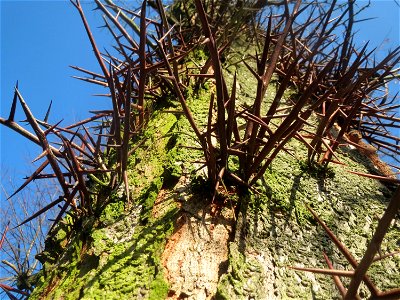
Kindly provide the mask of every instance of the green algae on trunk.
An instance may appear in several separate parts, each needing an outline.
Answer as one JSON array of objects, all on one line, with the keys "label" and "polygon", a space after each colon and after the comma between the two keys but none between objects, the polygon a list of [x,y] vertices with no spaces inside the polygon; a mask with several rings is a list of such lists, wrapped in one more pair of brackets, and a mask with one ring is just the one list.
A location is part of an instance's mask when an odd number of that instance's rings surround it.
[{"label": "green algae on trunk", "polygon": [[168,293],[168,284],[164,279],[163,273],[160,263],[160,258],[167,238],[172,232],[177,210],[175,203],[171,201],[167,208],[156,219],[152,216],[151,212],[159,191],[163,185],[164,177],[169,175],[165,170],[168,165],[174,163],[167,147],[172,135],[177,120],[174,115],[155,111],[149,122],[147,131],[143,137],[146,140],[129,159],[128,169],[129,187],[134,200],[131,208],[126,209],[125,196],[117,191],[111,195],[105,197],[109,203],[101,211],[98,219],[75,230],[70,237],[62,227],[57,228],[56,240],[63,245],[54,250],[52,259],[45,253],[51,249],[46,249],[42,256],[44,266],[36,288],[32,294],[30,299],[114,299],[141,298],[160,299]]}]

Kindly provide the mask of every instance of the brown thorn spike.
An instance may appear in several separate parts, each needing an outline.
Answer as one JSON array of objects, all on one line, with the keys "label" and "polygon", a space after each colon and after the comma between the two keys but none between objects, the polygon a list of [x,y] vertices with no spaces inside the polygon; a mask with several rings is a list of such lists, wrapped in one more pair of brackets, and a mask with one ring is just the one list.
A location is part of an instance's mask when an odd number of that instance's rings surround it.
[{"label": "brown thorn spike", "polygon": [[[140,38],[139,51],[140,69],[138,103],[139,107],[144,107],[145,103],[144,102],[145,93],[146,75],[146,28],[147,30],[146,21],[146,7],[147,1],[143,1],[141,10],[140,27]],[[144,109],[139,114],[139,128],[143,128],[144,122]]]},{"label": "brown thorn spike", "polygon": [[[357,268],[358,264],[358,263],[353,256],[344,245],[329,228],[319,217],[316,213],[309,205],[305,204],[305,205],[317,221],[323,228],[330,238],[335,244],[343,255],[344,255],[347,260],[352,266],[353,268]],[[363,279],[368,288],[373,296],[375,296],[379,295],[380,291],[372,282],[367,275],[363,275]]]},{"label": "brown thorn spike", "polygon": [[30,110],[22,96],[16,88],[16,90],[20,103],[22,107],[31,126],[35,132],[44,151],[47,151],[47,157],[56,175],[66,197],[68,197],[69,193],[68,189],[66,185],[64,177],[58,164],[55,156],[47,140],[43,130],[39,126],[39,125]]},{"label": "brown thorn spike", "polygon": [[350,277],[354,276],[354,271],[338,270],[334,269],[330,269],[312,268],[307,268],[290,266],[288,268],[295,270],[301,271],[310,272],[318,274],[330,275],[335,276],[339,276]]},{"label": "brown thorn spike", "polygon": [[44,122],[47,123],[48,121],[48,120],[50,113],[52,105],[52,100],[51,100],[45,116],[44,118]]},{"label": "brown thorn spike", "polygon": [[51,208],[55,206],[64,200],[64,197],[60,196],[60,197],[44,207],[32,215],[28,218],[23,221],[22,223],[18,224],[15,228],[19,227],[29,222],[45,212]]},{"label": "brown thorn spike", "polygon": [[44,161],[32,175],[28,177],[24,183],[12,194],[6,199],[8,199],[12,198],[15,195],[28,185],[31,181],[35,179],[45,168],[49,163],[49,161],[47,160],[45,161]]},{"label": "brown thorn spike", "polygon": [[16,90],[18,89],[18,82],[17,80],[15,88],[14,95],[11,108],[10,111],[9,118],[8,116],[8,121],[13,122],[14,120],[16,108],[17,100],[17,94]]},{"label": "brown thorn spike", "polygon": [[380,220],[373,236],[362,259],[355,270],[355,274],[350,283],[348,290],[344,299],[349,300],[354,299],[354,298],[361,283],[365,279],[365,275],[373,261],[375,255],[378,251],[385,235],[389,228],[392,220],[394,219],[400,208],[400,187],[398,187],[396,191],[392,197],[388,206],[384,214]]}]

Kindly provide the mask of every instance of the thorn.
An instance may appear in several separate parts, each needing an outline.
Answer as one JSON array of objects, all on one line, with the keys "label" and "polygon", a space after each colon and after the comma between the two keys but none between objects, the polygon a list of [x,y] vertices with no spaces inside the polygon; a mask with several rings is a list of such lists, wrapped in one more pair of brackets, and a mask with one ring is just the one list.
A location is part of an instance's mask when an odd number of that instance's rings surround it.
[{"label": "thorn", "polygon": [[63,120],[63,119],[61,120],[57,123],[54,125],[53,125],[44,131],[44,135],[46,135],[54,130]]},{"label": "thorn", "polygon": [[50,112],[52,105],[52,100],[51,100],[45,116],[44,121],[46,123],[47,123]]},{"label": "thorn", "polygon": [[15,112],[16,110],[17,96],[18,84],[18,80],[16,83],[14,95],[12,104],[10,112],[8,119],[8,121],[14,121]]}]

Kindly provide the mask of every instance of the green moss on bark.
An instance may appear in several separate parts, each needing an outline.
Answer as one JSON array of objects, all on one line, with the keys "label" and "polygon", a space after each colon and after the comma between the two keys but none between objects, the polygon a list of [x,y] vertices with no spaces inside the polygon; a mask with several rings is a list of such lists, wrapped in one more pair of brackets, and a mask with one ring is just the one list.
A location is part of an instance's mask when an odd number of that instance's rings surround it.
[{"label": "green moss on bark", "polygon": [[130,184],[130,192],[133,199],[133,206],[127,211],[122,187],[106,199],[110,203],[105,205],[97,220],[73,234],[72,239],[68,240],[65,231],[59,228],[54,238],[58,244],[63,244],[64,248],[60,246],[54,251],[52,259],[44,252],[43,259],[46,267],[43,271],[36,288],[32,294],[30,299],[133,299],[138,298],[161,299],[167,295],[169,285],[165,282],[160,261],[160,257],[165,245],[167,238],[172,232],[174,223],[178,209],[172,200],[158,217],[152,217],[152,210],[158,194],[163,185],[166,167],[173,163],[168,147],[177,119],[174,115],[157,111],[150,118],[147,130],[141,138],[146,140],[129,159],[128,177]]}]

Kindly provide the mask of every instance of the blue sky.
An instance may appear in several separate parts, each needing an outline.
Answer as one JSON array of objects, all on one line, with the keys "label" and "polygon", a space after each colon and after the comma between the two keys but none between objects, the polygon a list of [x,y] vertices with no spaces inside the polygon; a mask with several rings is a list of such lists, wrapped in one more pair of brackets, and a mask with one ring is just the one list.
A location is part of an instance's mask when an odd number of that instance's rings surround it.
[{"label": "blue sky", "polygon": [[[362,12],[356,19],[375,18],[364,22],[355,23],[355,31],[357,31],[356,38],[356,43],[360,45],[370,40],[370,45],[378,48],[379,54],[383,55],[387,54],[387,50],[392,49],[399,45],[400,35],[400,1],[396,0],[371,0],[371,6]],[[363,0],[356,0],[356,3],[361,7],[369,1]]]},{"label": "blue sky", "polygon": [[[0,47],[1,55],[1,117],[8,116],[15,82],[19,79],[19,87],[22,94],[34,113],[39,118],[43,118],[50,100],[53,100],[53,106],[49,121],[55,123],[64,118],[64,125],[88,116],[88,110],[108,107],[109,102],[106,98],[92,97],[92,94],[105,92],[101,89],[90,84],[73,79],[70,75],[81,75],[67,66],[76,65],[95,71],[99,69],[79,16],[77,12],[69,1],[1,1],[1,43]],[[378,46],[381,54],[386,54],[388,49],[393,48],[399,44],[399,9],[394,0],[372,0],[372,6],[358,18],[377,17],[377,19],[356,24],[358,29],[357,42],[361,45],[368,40],[372,41],[371,46]],[[1,126],[0,131],[1,142],[0,149],[0,161],[1,175],[8,174],[17,184],[33,169],[29,165],[29,161],[39,153],[40,149],[5,127]],[[101,23],[101,14],[97,11],[91,11],[94,7],[93,2],[85,2],[84,8],[99,44],[109,48],[112,40],[105,29],[96,29]],[[23,117],[20,109],[16,118],[21,121]],[[368,1],[356,1],[362,6]]]},{"label": "blue sky", "polygon": [[[93,85],[71,78],[71,75],[82,75],[68,66],[75,65],[91,70],[99,70],[85,31],[78,13],[69,1],[1,1],[1,117],[8,116],[16,80],[19,80],[19,88],[24,98],[30,106],[33,112],[38,118],[43,119],[49,102],[53,100],[52,112],[49,121],[54,123],[64,119],[63,124],[69,124],[74,121],[87,117],[89,109],[100,109],[108,106],[108,101],[104,98],[90,96],[96,93],[105,93],[102,89]],[[0,126],[1,145],[0,150],[2,176],[5,171],[17,181],[28,174],[27,163],[38,154],[40,149],[8,129]],[[101,14],[97,11],[91,11],[96,6],[92,3],[88,3],[83,6],[100,45],[109,45],[112,41],[105,29],[97,29],[101,24]],[[21,121],[24,117],[20,108],[16,119]]]}]

